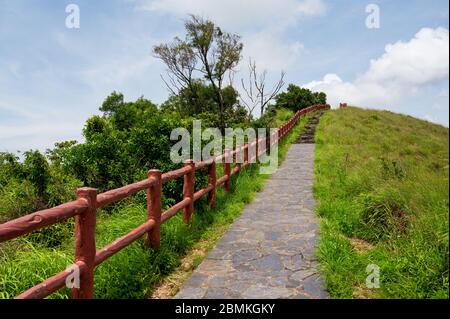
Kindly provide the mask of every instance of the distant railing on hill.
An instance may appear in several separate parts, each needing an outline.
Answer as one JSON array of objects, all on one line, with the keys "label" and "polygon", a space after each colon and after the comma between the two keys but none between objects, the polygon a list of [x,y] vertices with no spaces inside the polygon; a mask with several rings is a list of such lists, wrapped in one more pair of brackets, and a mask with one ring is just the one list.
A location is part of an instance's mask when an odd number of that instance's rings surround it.
[{"label": "distant railing on hill", "polygon": [[[226,192],[230,191],[232,175],[237,174],[240,170],[256,160],[266,149],[267,137],[262,137],[232,151],[225,150],[223,154],[210,160],[196,163],[187,160],[184,167],[176,170],[163,173],[159,170],[149,170],[147,179],[123,187],[98,194],[96,189],[90,188],[81,188],[77,190],[77,200],[52,208],[36,212],[5,223],[0,225],[0,243],[19,237],[48,226],[65,221],[70,218],[75,217],[75,263],[67,269],[79,269],[80,283],[79,288],[72,288],[72,298],[81,299],[93,298],[94,276],[94,268],[142,236],[146,235],[146,244],[157,250],[160,246],[160,226],[183,209],[183,221],[187,223],[191,221],[194,210],[194,202],[206,194],[209,207],[214,208],[216,204],[216,187],[223,185]],[[110,204],[128,197],[142,190],[147,190],[147,202],[148,218],[146,222],[99,250],[96,250],[95,232],[96,224],[96,210]],[[65,286],[66,278],[70,276],[73,272],[65,270],[49,278],[19,295],[16,299],[36,299],[45,297]],[[161,203],[162,189],[162,184],[184,176],[183,200],[163,212]],[[278,129],[272,146],[287,135],[302,116],[308,113],[323,109],[329,109],[330,105],[313,105],[299,111],[287,122]],[[209,177],[208,186],[194,193],[195,171],[208,168]],[[232,158],[244,150],[244,163],[237,164],[232,170],[229,161],[224,160]],[[216,162],[223,162],[223,176],[217,179],[216,174]],[[256,148],[255,156],[249,160],[249,146]]]}]

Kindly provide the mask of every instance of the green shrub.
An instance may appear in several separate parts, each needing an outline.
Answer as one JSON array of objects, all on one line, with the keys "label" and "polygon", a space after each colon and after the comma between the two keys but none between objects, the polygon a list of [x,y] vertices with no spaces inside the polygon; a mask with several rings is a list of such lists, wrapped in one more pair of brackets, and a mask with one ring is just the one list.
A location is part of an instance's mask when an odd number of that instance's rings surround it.
[{"label": "green shrub", "polygon": [[326,104],[326,94],[322,92],[312,92],[308,89],[297,86],[291,83],[288,87],[287,92],[283,92],[277,95],[275,99],[276,101],[276,107],[286,108],[291,110],[295,112],[299,110],[303,109],[314,104]]},{"label": "green shrub", "polygon": [[404,234],[407,230],[409,213],[404,200],[396,190],[390,187],[379,189],[372,193],[362,194],[359,199],[362,210],[360,214],[361,225],[360,229],[355,233],[362,238],[376,242],[390,236],[396,236],[400,234]]}]

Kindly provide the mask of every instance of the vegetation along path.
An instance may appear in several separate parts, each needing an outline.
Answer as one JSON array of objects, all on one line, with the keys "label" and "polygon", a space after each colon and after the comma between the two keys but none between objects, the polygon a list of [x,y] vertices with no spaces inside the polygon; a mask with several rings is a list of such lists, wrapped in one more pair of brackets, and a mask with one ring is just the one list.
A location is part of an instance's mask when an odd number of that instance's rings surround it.
[{"label": "vegetation along path", "polygon": [[318,221],[313,212],[315,204],[312,191],[314,154],[314,144],[292,144],[283,163],[267,182],[262,192],[258,194],[254,201],[245,208],[242,214],[186,282],[175,298],[183,299],[188,298],[329,298],[323,286],[323,282],[318,273],[315,255],[315,248],[318,242]]}]

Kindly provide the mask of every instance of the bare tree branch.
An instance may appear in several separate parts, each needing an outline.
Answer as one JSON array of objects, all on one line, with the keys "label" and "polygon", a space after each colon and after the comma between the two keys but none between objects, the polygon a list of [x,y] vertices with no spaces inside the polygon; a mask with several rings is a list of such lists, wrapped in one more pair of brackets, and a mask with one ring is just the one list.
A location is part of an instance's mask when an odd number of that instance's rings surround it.
[{"label": "bare tree branch", "polygon": [[170,93],[170,94],[174,95],[178,94],[172,89],[172,86],[168,84],[163,75],[160,75],[161,78],[165,84]]},{"label": "bare tree branch", "polygon": [[241,96],[241,100],[251,114],[258,105],[260,110],[262,116],[268,104],[272,101],[282,88],[285,84],[284,80],[285,72],[281,72],[280,78],[277,83],[275,83],[272,89],[266,92],[266,80],[267,72],[265,69],[259,76],[256,67],[256,62],[250,58],[248,65],[249,72],[248,77],[248,86],[245,85],[244,79],[241,78],[241,85],[246,95],[246,99]]}]

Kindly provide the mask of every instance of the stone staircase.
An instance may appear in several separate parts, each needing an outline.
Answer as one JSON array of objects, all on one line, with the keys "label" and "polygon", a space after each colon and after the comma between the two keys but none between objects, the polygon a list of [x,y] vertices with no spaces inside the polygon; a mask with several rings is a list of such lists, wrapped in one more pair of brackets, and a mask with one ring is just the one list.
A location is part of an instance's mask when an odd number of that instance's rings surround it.
[{"label": "stone staircase", "polygon": [[318,111],[311,116],[305,126],[304,129],[299,137],[296,141],[295,144],[314,144],[315,142],[315,133],[316,127],[319,122],[320,118],[323,114],[323,111]]}]

